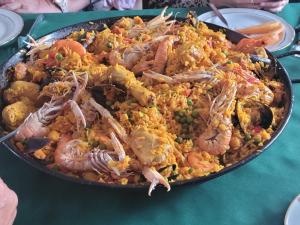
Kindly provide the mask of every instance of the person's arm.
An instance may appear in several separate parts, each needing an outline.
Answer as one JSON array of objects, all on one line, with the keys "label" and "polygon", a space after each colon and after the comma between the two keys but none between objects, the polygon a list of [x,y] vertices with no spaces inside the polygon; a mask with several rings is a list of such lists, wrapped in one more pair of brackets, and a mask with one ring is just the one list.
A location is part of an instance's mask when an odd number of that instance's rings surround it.
[{"label": "person's arm", "polygon": [[267,10],[273,12],[277,12],[281,11],[288,2],[288,0],[171,0],[167,1],[151,0],[148,1],[144,0],[145,6],[148,8],[156,8],[168,6],[175,7],[187,7],[185,8],[197,7],[208,6],[208,2],[212,3],[217,7],[225,7],[223,6],[229,7],[250,8]]},{"label": "person's arm", "polygon": [[0,177],[0,224],[3,225],[12,225],[14,220],[16,216],[17,211],[18,199],[16,194],[10,189],[7,186],[2,180]]},{"label": "person's arm", "polygon": [[[51,0],[0,0],[0,8],[2,8],[10,10],[21,13],[54,13],[61,12],[61,9]],[[90,1],[88,0],[66,0],[67,6],[67,10],[65,11],[71,12],[75,12],[80,10],[84,8],[89,5]]]},{"label": "person's arm", "polygon": [[[76,12],[81,10],[88,6],[90,4],[90,0],[82,0],[78,1],[70,0],[65,0],[67,7],[67,12]],[[59,5],[59,2],[64,2],[60,0],[55,0],[51,3],[56,3],[56,5]]]},{"label": "person's arm", "polygon": [[215,6],[219,7],[224,6],[233,7],[252,8],[261,9],[273,12],[278,12],[282,10],[288,3],[290,1],[286,0],[210,0],[211,3],[215,4]]}]

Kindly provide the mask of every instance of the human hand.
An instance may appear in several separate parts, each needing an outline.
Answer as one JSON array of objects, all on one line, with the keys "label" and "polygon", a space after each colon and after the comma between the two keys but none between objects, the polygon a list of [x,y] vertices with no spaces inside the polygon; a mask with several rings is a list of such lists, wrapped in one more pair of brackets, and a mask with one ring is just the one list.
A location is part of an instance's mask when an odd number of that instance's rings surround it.
[{"label": "human hand", "polygon": [[0,0],[0,8],[6,9],[20,13],[49,13],[60,12],[60,10],[51,2],[53,1],[45,0]]},{"label": "human hand", "polygon": [[0,179],[0,224],[3,225],[12,225],[15,218],[16,217],[18,201],[17,194],[16,196],[15,192],[8,188],[6,184],[3,182],[1,178]]},{"label": "human hand", "polygon": [[282,10],[289,2],[289,0],[280,0],[274,1],[274,0],[269,1],[271,0],[263,2],[259,5],[263,8],[262,9],[273,12],[278,12],[282,11]]},{"label": "human hand", "polygon": [[218,7],[222,6],[233,7],[248,8],[261,9],[273,12],[278,12],[280,11],[288,4],[289,0],[210,0],[210,2],[214,4]]}]

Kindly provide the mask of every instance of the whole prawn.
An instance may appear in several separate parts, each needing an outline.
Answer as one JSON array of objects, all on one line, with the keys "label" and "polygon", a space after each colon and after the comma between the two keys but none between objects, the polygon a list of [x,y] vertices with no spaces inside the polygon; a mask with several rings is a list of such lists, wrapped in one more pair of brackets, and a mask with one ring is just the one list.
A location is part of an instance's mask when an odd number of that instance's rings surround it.
[{"label": "whole prawn", "polygon": [[95,171],[99,173],[102,172],[109,173],[112,169],[116,175],[120,176],[120,171],[116,168],[112,167],[111,170],[108,165],[109,162],[116,160],[116,154],[113,152],[96,148],[92,149],[92,151],[85,152],[80,148],[81,140],[79,139],[73,139],[69,136],[65,135],[60,140],[55,151],[54,156],[55,163],[61,167],[65,168],[72,171]]},{"label": "whole prawn", "polygon": [[[114,152],[110,152],[106,150],[103,150],[96,148],[91,151],[86,153],[82,153],[79,148],[80,142],[81,141],[77,139],[73,140],[67,136],[63,137],[59,142],[57,148],[55,152],[55,162],[59,165],[73,171],[79,171],[94,170],[98,172],[110,172],[112,169],[116,175],[120,176],[122,171],[120,171],[116,168],[112,167],[111,170],[108,166],[109,161],[122,161],[125,159],[126,155],[125,151],[122,145],[117,136],[118,135],[126,144],[128,139],[125,129],[113,118],[109,111],[99,104],[92,98],[89,100],[89,104],[97,110],[100,114],[108,123],[112,127],[109,132],[111,143],[114,149]],[[115,131],[117,134],[116,136]]]},{"label": "whole prawn", "polygon": [[82,90],[84,90],[87,83],[88,76],[85,73],[84,75],[82,87],[79,83],[76,76],[72,72],[72,76],[74,80],[74,85],[76,88],[73,95],[72,99],[66,101],[64,96],[60,97],[52,98],[50,102],[44,103],[42,107],[37,111],[35,113],[31,113],[17,129],[10,133],[0,139],[0,143],[15,135],[16,140],[22,141],[29,138],[36,137],[41,137],[45,136],[48,132],[47,125],[55,118],[59,115],[66,106],[69,106],[74,114],[77,120],[77,126],[79,126],[80,121],[85,128],[86,124],[85,118],[81,110],[76,101],[78,97]]},{"label": "whole prawn", "polygon": [[[109,111],[99,104],[92,98],[88,101],[100,114],[108,123],[124,143],[132,145],[135,139],[135,138],[139,138],[139,140],[135,140],[139,143],[137,144],[145,145],[146,148],[150,146],[150,149],[143,149],[144,153],[148,152],[148,155],[142,157],[147,161],[153,161],[153,158],[149,152],[152,146],[145,142],[149,140],[157,139],[158,137],[152,135],[144,130],[137,131],[129,136],[127,134],[125,130],[117,120],[113,118]],[[145,178],[151,183],[148,194],[150,196],[156,185],[159,183],[165,186],[169,192],[170,186],[167,180],[157,171],[153,168],[148,165],[142,168],[142,172]],[[119,162],[125,156],[125,152],[121,144],[114,133],[110,133],[111,138],[115,151],[119,158]],[[166,151],[169,151],[169,146],[170,145],[166,144]],[[142,151],[139,147],[133,152]],[[137,156],[142,156],[138,152]],[[161,159],[162,161],[163,155]],[[136,137],[135,136],[136,132]]]},{"label": "whole prawn", "polygon": [[132,70],[135,74],[140,74],[145,71],[149,70],[153,70],[155,72],[159,73],[163,73],[165,69],[168,59],[169,54],[172,49],[173,43],[177,40],[174,36],[170,35],[166,35],[161,37],[162,39],[160,42],[156,51],[154,59],[147,61],[142,60],[133,67]]},{"label": "whole prawn", "polygon": [[255,77],[255,75],[251,72],[244,70],[241,68],[235,68],[234,71],[241,79],[237,87],[238,87],[237,92],[237,96],[240,97],[255,98],[263,103],[267,105],[270,105],[273,101],[274,98],[274,94],[270,88],[259,79]]},{"label": "whole prawn", "polygon": [[236,83],[232,81],[227,81],[223,86],[221,93],[216,97],[212,103],[210,111],[210,120],[207,127],[203,133],[199,136],[197,140],[198,148],[201,151],[205,151],[211,154],[216,155],[224,154],[229,148],[229,145],[232,134],[232,126],[230,109],[234,101],[236,95],[237,87]]}]

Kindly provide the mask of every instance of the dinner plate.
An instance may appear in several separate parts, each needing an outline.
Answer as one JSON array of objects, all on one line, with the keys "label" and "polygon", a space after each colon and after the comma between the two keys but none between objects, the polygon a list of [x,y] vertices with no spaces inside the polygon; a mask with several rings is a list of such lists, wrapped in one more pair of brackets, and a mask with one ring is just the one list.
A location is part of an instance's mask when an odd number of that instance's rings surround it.
[{"label": "dinner plate", "polygon": [[298,195],[291,203],[289,206],[285,216],[284,225],[299,225],[300,223],[300,195]]},{"label": "dinner plate", "polygon": [[11,11],[3,9],[0,9],[0,46],[6,44],[12,40],[20,34],[23,28],[24,24],[23,20],[21,16]]},{"label": "dinner plate", "polygon": [[[295,32],[294,28],[283,19],[276,15],[269,12],[260,10],[244,8],[226,8],[219,10],[226,19],[229,25],[229,29],[235,30],[264,23],[271,21],[277,21],[282,23],[285,29],[285,33],[281,41],[274,45],[266,47],[268,50],[274,52],[282,49],[290,45],[293,41],[295,36]],[[225,25],[216,15],[212,10],[199,16],[198,18],[199,20],[215,24],[224,27]]]}]

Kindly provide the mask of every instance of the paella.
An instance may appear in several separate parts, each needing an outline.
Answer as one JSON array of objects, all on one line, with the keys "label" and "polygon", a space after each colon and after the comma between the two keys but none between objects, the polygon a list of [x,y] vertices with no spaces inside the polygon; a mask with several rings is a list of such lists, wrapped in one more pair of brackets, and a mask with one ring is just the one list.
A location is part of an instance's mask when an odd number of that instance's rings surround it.
[{"label": "paella", "polygon": [[125,17],[99,31],[81,29],[60,40],[50,43],[32,40],[27,43],[30,48],[25,61],[19,63],[5,71],[10,83],[3,93],[5,105],[2,111],[2,122],[19,151],[29,154],[49,168],[69,176],[77,177],[96,182],[126,185],[150,183],[149,196],[158,183],[170,190],[170,183],[205,176],[219,171],[257,151],[269,140],[281,121],[284,109],[284,85],[268,69],[268,65],[261,61],[253,61],[251,57],[268,58],[262,43],[251,39],[243,39],[237,44],[230,42],[222,31],[213,31],[203,23],[195,21],[192,17],[183,22],[176,21],[163,11],[160,15],[148,21],[144,21],[139,17],[129,18]]}]

